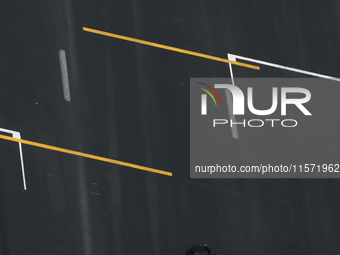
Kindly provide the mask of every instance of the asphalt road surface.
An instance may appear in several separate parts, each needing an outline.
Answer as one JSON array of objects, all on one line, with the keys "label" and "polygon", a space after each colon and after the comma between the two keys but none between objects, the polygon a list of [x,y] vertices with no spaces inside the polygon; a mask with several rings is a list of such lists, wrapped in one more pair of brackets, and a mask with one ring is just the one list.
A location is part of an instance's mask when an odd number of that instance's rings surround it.
[{"label": "asphalt road surface", "polygon": [[[0,74],[0,127],[20,132],[22,139],[47,144],[171,172],[171,177],[22,144],[27,187],[24,191],[18,146],[15,142],[0,140],[0,254],[84,254],[143,254],[182,255],[189,244],[209,244],[213,252],[227,255],[302,254],[340,254],[340,181],[336,179],[189,179],[190,129],[189,101],[190,77],[230,77],[228,64],[90,33],[83,31],[83,26],[224,58],[230,53],[332,76],[339,77],[340,39],[340,1],[292,1],[173,0],[59,1],[12,1],[3,2],[0,12]],[[66,54],[70,93],[70,101],[64,100],[59,50],[64,50]],[[235,76],[275,76],[269,69],[261,72],[235,66]],[[330,150],[339,151],[338,136],[334,132]],[[334,105],[334,112],[325,113],[330,119],[337,116],[338,106]],[[323,154],[324,148],[316,148]]]}]

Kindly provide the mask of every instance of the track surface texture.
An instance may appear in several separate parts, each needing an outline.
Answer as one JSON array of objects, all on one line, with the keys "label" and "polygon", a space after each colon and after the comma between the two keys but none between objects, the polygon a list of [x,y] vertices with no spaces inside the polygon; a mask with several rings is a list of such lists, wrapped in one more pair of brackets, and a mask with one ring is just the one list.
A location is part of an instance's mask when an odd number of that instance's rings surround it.
[{"label": "track surface texture", "polygon": [[[18,144],[10,141],[0,140],[0,254],[90,255],[107,254],[183,255],[188,244],[209,244],[213,253],[228,255],[275,255],[284,254],[297,255],[340,254],[340,181],[336,179],[190,179],[189,168],[190,146],[189,142],[190,126],[189,103],[190,77],[230,77],[228,64],[90,33],[83,31],[83,27],[87,27],[223,58],[230,53],[332,76],[339,77],[340,41],[340,1],[303,1],[283,0],[278,1],[226,0],[134,0],[22,1],[4,1],[0,10],[0,89],[0,127],[20,132],[22,139],[38,142],[171,172],[171,177],[27,145],[23,145],[27,190],[23,190]],[[59,50],[65,50],[70,91],[70,101],[64,99]],[[260,76],[267,77],[280,75],[264,68],[261,72],[234,66],[234,75],[239,77]],[[325,113],[328,119],[336,118],[339,105],[334,105],[334,112]],[[307,149],[339,152],[339,147],[311,148]],[[246,142],[253,146],[260,141],[247,138]],[[295,151],[295,157],[303,156],[303,151]],[[335,142],[339,137],[335,133],[331,135]],[[262,143],[257,147],[257,153],[261,153]]]}]

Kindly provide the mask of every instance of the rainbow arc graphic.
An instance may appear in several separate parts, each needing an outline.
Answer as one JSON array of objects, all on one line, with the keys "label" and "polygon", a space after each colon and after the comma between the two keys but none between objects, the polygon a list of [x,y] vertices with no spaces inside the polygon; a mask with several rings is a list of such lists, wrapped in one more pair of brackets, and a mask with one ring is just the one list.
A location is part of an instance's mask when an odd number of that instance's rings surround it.
[{"label": "rainbow arc graphic", "polygon": [[[202,94],[201,99],[201,115],[207,115],[207,98],[206,94]],[[214,88],[207,84],[200,82],[196,82],[204,86],[212,91],[217,97],[222,107],[222,102],[220,97],[216,90]],[[217,105],[217,103],[213,94],[208,90],[204,88],[200,87],[196,87],[196,88],[201,90],[207,93],[213,100],[215,104],[216,107]]]}]

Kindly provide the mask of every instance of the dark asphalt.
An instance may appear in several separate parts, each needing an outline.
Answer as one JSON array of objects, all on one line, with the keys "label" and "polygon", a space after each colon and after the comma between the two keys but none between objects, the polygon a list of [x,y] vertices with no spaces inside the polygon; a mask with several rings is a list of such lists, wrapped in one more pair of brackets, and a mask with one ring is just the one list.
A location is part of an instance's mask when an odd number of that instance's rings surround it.
[{"label": "dark asphalt", "polygon": [[[81,27],[88,27],[225,58],[227,52],[336,77],[340,77],[338,60],[340,56],[340,1],[288,1],[225,1],[220,0],[126,1],[14,1],[3,2],[0,11],[0,73],[0,127],[20,132],[23,139],[39,142],[173,172],[173,178],[24,145],[23,146],[28,191],[23,190],[18,148],[16,143],[0,140],[0,254],[143,254],[182,255],[189,244],[209,244],[214,253],[241,255],[252,254],[340,254],[340,222],[339,218],[340,182],[336,179],[325,180],[291,179],[281,180],[225,179],[209,180],[189,178],[189,85],[191,77],[230,77],[229,68],[226,64],[84,32]],[[63,97],[58,52],[59,48],[66,50],[72,102],[66,102]],[[235,66],[235,76],[288,76],[286,72],[273,73],[269,68],[260,73]],[[329,146],[339,152],[338,137],[335,133]],[[339,105],[334,105],[334,113],[338,112]],[[338,115],[329,112],[330,118]]]}]

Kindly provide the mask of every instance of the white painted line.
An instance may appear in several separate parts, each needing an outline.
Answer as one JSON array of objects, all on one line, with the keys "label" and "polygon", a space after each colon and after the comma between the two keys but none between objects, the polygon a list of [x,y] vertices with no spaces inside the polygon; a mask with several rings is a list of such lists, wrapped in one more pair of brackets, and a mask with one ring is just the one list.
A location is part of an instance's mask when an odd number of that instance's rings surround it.
[{"label": "white painted line", "polygon": [[[225,89],[225,91],[227,103],[228,112],[230,120],[232,120],[233,123],[236,123],[236,118],[234,114],[233,113],[233,98],[231,92],[227,89]],[[236,125],[232,125],[231,128],[232,133],[232,137],[235,139],[239,139],[238,130]]]},{"label": "white painted line", "polygon": [[67,66],[66,55],[65,51],[60,49],[59,52],[59,56],[61,72],[62,80],[63,87],[64,99],[69,102],[71,101],[71,98],[69,84],[68,73]]},{"label": "white painted line", "polygon": [[[23,154],[22,149],[22,145],[19,141],[19,146],[20,158],[21,162],[22,174],[24,190],[27,190],[26,183],[25,173],[24,168]],[[10,130],[6,129],[0,128],[0,132],[11,133],[13,138],[21,139],[21,137],[20,132]]]},{"label": "white painted line", "polygon": [[[267,62],[250,58],[240,56],[228,53],[227,55],[229,60],[234,61],[238,60],[239,59],[264,65],[269,66],[276,68],[283,69],[289,71],[300,73],[312,76],[326,79],[335,81],[340,82],[340,78],[333,77],[316,73],[303,70],[289,67],[272,63]],[[232,107],[232,101],[229,103],[230,100],[232,100],[232,96],[228,96],[227,94],[227,90],[226,88],[226,92],[228,107],[228,109],[230,117],[234,120],[235,117],[230,110],[230,107]],[[232,82],[232,85],[235,85],[233,73],[232,66],[233,65],[229,64],[230,73]],[[232,132],[233,138],[239,139],[238,138],[237,127],[233,128],[235,129],[232,128]],[[234,135],[237,133],[237,136]]]},{"label": "white painted line", "polygon": [[[226,89],[225,90],[227,102],[228,111],[230,119],[235,123],[236,122],[236,118],[234,114],[233,113],[233,98],[230,91]],[[232,125],[231,129],[232,133],[232,137],[236,139],[239,139],[238,130],[236,125]],[[232,66],[233,65],[229,64],[230,73],[231,75],[232,85],[235,85],[234,80],[232,68]],[[229,60],[236,59],[234,56],[235,55],[228,54],[228,58]]]},{"label": "white painted line", "polygon": [[[229,62],[229,67],[232,81],[232,85],[236,85],[234,84],[234,80],[232,66]],[[229,60],[235,61],[234,60],[235,58],[236,60],[235,55],[227,54]]]},{"label": "white painted line", "polygon": [[[231,60],[236,61],[236,59],[240,59],[256,63],[264,65],[273,67],[290,71],[304,74],[321,78],[332,80],[339,82],[340,82],[340,78],[333,77],[316,73],[302,70],[281,65],[271,63],[263,61],[240,56],[232,54],[228,54],[228,59]],[[232,70],[231,73],[232,75]]]}]

